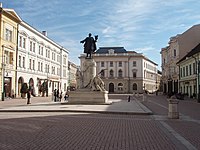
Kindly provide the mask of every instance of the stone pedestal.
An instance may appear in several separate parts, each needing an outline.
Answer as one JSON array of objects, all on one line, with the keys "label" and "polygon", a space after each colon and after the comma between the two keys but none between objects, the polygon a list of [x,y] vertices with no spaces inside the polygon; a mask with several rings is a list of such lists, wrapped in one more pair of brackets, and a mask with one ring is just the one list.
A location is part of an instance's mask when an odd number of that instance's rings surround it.
[{"label": "stone pedestal", "polygon": [[85,59],[81,67],[81,70],[77,72],[76,79],[78,84],[77,88],[78,87],[76,91],[72,91],[68,92],[69,96],[68,101],[69,104],[108,104],[108,91],[105,91],[104,84],[100,77],[97,75],[96,74],[96,61],[95,63],[94,59]]},{"label": "stone pedestal", "polygon": [[108,99],[108,92],[106,91],[96,91],[82,90],[79,90],[75,91],[71,91],[69,92],[69,96],[68,103],[71,104],[109,104]]},{"label": "stone pedestal", "polygon": [[168,99],[168,118],[174,119],[178,119],[179,117],[178,106],[179,100],[175,99]]},{"label": "stone pedestal", "polygon": [[91,81],[96,75],[96,61],[95,63],[94,59],[85,59],[85,60],[81,69],[81,71],[83,75],[83,88],[85,88],[89,89],[90,88],[89,84],[90,86]]}]

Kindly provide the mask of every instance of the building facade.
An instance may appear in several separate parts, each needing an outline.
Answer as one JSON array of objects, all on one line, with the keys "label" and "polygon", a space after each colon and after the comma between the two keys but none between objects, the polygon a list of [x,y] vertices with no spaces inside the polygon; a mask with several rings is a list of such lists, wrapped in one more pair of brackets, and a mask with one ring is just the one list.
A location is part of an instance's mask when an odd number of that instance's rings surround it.
[{"label": "building facade", "polygon": [[179,85],[179,92],[184,94],[187,95],[192,98],[198,98],[196,99],[200,100],[200,63],[200,44],[199,44],[193,49],[177,63],[179,67],[180,76]]},{"label": "building facade", "polygon": [[[103,80],[105,84],[105,89],[111,93],[141,93],[145,90],[149,92],[154,92],[158,90],[157,73],[157,64],[147,58],[143,55],[139,53],[137,53],[133,51],[128,51],[123,48],[125,47],[100,47],[93,56],[94,61],[95,60],[96,64],[96,68],[97,74],[101,74],[100,75]],[[83,64],[85,59],[85,55],[81,55],[80,59],[81,61],[81,67]]]},{"label": "building facade", "polygon": [[70,90],[75,90],[77,85],[76,78],[76,73],[78,68],[81,68],[72,62],[70,60],[68,63],[68,78],[69,76],[68,81],[68,86],[69,84],[68,89],[68,90],[72,91]]},{"label": "building facade", "polygon": [[178,85],[179,77],[179,69],[177,65],[177,62],[181,59],[192,49],[197,45],[199,44],[200,40],[200,25],[195,25],[183,33],[173,37],[171,37],[167,47],[161,49],[162,69],[162,74],[163,88],[163,92],[166,93],[177,93],[179,89],[179,83]]},{"label": "building facade", "polygon": [[32,95],[39,96],[44,96],[42,91],[45,89],[46,96],[53,93],[54,89],[58,89],[63,92],[67,90],[68,82],[68,50],[59,45],[47,37],[47,31],[40,32],[35,29],[25,22],[20,22],[18,32],[18,37],[17,70],[16,95],[19,97],[21,94],[20,89],[22,88],[22,84],[27,83],[27,84],[31,90]]},{"label": "building facade", "polygon": [[18,25],[21,21],[20,17],[19,17],[13,9],[6,9],[2,8],[2,4],[1,3],[0,12],[0,59],[1,63],[0,68],[1,71],[0,76],[0,94],[2,101],[3,101],[5,97],[13,97],[15,96],[16,86],[16,63],[17,57],[16,59],[17,47],[17,37]]}]

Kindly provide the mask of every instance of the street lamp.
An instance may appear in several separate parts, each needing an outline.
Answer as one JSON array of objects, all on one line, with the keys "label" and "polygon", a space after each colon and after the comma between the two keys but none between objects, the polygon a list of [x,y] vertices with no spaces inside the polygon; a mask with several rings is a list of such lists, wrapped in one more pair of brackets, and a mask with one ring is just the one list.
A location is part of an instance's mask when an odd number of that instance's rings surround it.
[{"label": "street lamp", "polygon": [[5,72],[5,62],[4,49],[4,45],[2,45],[2,101],[4,101],[5,97],[5,85],[4,87],[5,81],[5,76],[4,78]]},{"label": "street lamp", "polygon": [[199,66],[197,66],[198,70],[197,74],[198,78],[197,81],[198,91],[198,95],[197,102],[200,103],[200,84],[199,86],[200,79],[199,75],[200,69],[200,62],[199,60],[197,65]]},{"label": "street lamp", "polygon": [[3,86],[2,91],[2,101],[4,101],[5,95],[5,85],[4,87],[5,81],[5,76],[4,78],[5,70],[5,65],[6,64],[2,63],[2,79],[3,77],[2,82],[2,88]]}]

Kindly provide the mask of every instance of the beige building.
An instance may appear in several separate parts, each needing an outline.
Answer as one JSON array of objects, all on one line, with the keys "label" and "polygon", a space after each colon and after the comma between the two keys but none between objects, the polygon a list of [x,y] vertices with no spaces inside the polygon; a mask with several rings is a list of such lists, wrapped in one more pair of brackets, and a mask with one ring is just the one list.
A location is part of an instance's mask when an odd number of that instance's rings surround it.
[{"label": "beige building", "polygon": [[76,82],[76,74],[77,70],[79,67],[77,65],[70,61],[68,61],[68,86],[69,84],[68,90],[74,90],[72,89],[76,88],[77,83]]},{"label": "beige building", "polygon": [[200,82],[199,74],[200,72],[200,44],[199,44],[193,49],[177,63],[179,67],[180,71],[179,90],[180,93],[185,94],[192,98],[198,98],[199,103],[200,101],[200,86],[199,88]]},{"label": "beige building", "polygon": [[18,25],[21,20],[20,18],[13,9],[6,9],[2,8],[2,4],[1,3],[0,12],[0,59],[1,63],[0,68],[1,71],[0,76],[0,96],[2,100],[3,101],[5,97],[13,97],[15,96],[16,84],[15,86],[16,80],[16,63],[17,57],[16,59],[17,45],[17,37]]},{"label": "beige building", "polygon": [[[143,54],[125,50],[124,47],[100,47],[93,56],[97,66],[96,67],[97,74],[101,74],[100,75],[103,80],[105,84],[105,89],[111,93],[142,93],[145,89],[149,92],[155,92],[159,88],[157,79],[159,79],[157,75],[157,64],[152,61],[143,55]],[[80,59],[81,61],[81,67],[83,64],[85,59],[85,55],[81,55]]]},{"label": "beige building", "polygon": [[166,93],[177,93],[179,88],[178,89],[179,71],[177,64],[176,63],[181,59],[192,49],[200,42],[200,25],[195,25],[183,33],[173,37],[171,37],[167,47],[161,49],[162,65],[162,74],[163,88],[163,92]]}]

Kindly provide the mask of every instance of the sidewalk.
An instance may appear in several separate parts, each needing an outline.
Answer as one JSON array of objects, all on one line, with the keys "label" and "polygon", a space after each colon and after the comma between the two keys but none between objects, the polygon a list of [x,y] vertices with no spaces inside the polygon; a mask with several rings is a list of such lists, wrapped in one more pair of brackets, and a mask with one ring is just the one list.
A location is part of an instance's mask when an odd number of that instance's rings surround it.
[{"label": "sidewalk", "polygon": [[108,99],[113,103],[109,105],[102,104],[104,105],[91,105],[77,104],[71,105],[73,104],[67,104],[67,102],[53,102],[50,97],[33,97],[35,98],[31,98],[31,103],[30,105],[26,105],[26,100],[24,99],[14,99],[6,101],[0,102],[0,112],[77,112],[98,113],[102,113],[123,114],[128,114],[147,115],[151,115],[152,113],[150,110],[138,101],[137,100],[133,100],[130,102],[124,101],[126,100],[112,99]]}]

